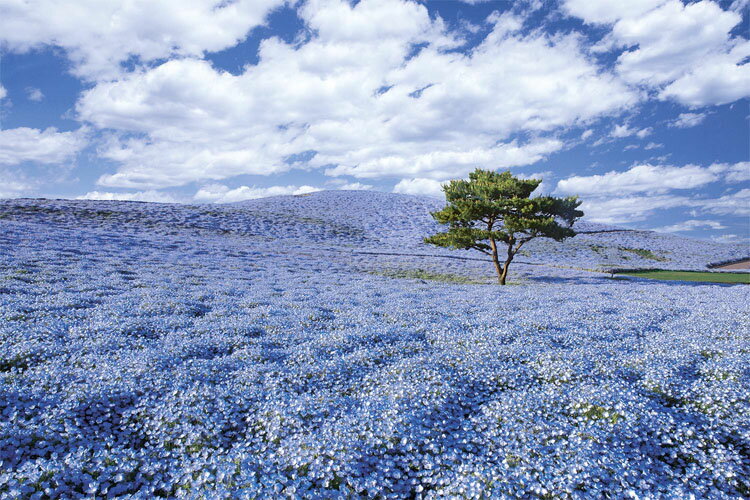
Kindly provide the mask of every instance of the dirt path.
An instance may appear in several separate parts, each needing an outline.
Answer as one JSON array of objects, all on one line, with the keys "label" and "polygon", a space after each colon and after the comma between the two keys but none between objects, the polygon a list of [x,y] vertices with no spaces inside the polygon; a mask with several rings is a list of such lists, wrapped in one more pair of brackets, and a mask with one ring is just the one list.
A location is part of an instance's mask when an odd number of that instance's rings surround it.
[{"label": "dirt path", "polygon": [[717,266],[713,269],[737,270],[742,270],[746,269],[750,270],[750,259],[746,259],[744,260],[735,262],[728,264]]}]

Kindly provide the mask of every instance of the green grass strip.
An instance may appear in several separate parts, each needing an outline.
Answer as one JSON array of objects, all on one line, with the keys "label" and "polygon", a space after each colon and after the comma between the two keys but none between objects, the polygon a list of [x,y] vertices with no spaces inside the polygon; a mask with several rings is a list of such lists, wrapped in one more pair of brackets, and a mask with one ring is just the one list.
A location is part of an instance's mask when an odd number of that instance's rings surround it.
[{"label": "green grass strip", "polygon": [[734,284],[750,284],[750,273],[733,273],[711,272],[687,271],[667,271],[655,270],[653,271],[637,271],[618,273],[619,274],[644,278],[663,280],[684,281],[705,282]]},{"label": "green grass strip", "polygon": [[371,271],[369,273],[392,278],[416,279],[443,282],[444,283],[467,284],[487,284],[486,280],[478,280],[470,277],[452,274],[431,272],[421,269],[384,269],[376,271]]}]

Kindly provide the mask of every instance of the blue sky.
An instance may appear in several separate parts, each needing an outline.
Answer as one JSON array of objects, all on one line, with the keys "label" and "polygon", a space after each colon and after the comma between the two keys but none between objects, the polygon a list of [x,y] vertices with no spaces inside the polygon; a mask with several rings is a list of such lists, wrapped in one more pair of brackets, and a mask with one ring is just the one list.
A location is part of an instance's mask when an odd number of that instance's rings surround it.
[{"label": "blue sky", "polygon": [[579,194],[589,220],[726,241],[748,241],[750,228],[750,132],[748,127],[750,83],[748,1],[613,0],[507,1],[322,0],[150,1],[79,0],[73,3],[39,0],[23,3],[0,0],[0,197],[54,197],[206,203],[325,189],[368,189],[440,196],[440,182],[465,175],[475,168],[510,169],[517,175],[543,177],[543,191],[560,195]]}]

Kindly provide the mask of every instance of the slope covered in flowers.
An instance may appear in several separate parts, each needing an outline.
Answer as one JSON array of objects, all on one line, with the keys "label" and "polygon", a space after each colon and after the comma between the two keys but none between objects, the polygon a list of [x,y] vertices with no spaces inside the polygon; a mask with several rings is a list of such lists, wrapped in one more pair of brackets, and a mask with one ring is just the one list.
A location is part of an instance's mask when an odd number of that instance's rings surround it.
[{"label": "slope covered in flowers", "polygon": [[[434,230],[429,220],[430,200],[372,193],[334,192],[217,206],[23,200],[0,201],[0,497],[115,497],[121,495],[208,498],[459,497],[673,497],[742,497],[750,493],[750,325],[746,287],[608,279],[606,275],[573,269],[563,256],[534,255],[514,270],[518,286],[464,285],[383,276],[383,269],[423,269],[482,277],[489,271],[485,261],[451,258],[462,255],[419,245],[420,236]],[[664,252],[695,252],[710,245],[664,236]],[[619,246],[642,245],[643,240],[623,242],[621,233],[594,233],[585,237]],[[712,257],[739,251],[714,244]]]},{"label": "slope covered in flowers", "polygon": [[[233,206],[289,217],[289,221],[308,220],[312,213],[322,227],[347,227],[372,237],[363,246],[371,246],[374,242],[382,251],[477,256],[471,253],[442,251],[422,244],[422,238],[442,229],[428,213],[441,208],[443,202],[427,198],[371,192],[355,192],[329,191],[301,196],[280,197],[243,202]],[[546,239],[531,241],[518,259],[529,263],[561,265],[586,269],[639,268],[706,269],[707,264],[723,259],[727,260],[748,257],[748,247],[740,244],[728,245],[686,238],[652,231],[630,230],[584,221],[577,223],[578,236],[561,243]]]}]

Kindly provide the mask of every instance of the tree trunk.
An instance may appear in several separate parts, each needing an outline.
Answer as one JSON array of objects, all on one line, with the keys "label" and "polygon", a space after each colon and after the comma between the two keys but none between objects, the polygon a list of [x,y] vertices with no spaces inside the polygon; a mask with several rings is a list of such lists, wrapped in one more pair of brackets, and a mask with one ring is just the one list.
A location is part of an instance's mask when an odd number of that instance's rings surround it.
[{"label": "tree trunk", "polygon": [[500,283],[501,285],[505,285],[509,266],[513,258],[513,255],[509,255],[505,262],[505,263],[503,267],[502,272],[500,275]]},{"label": "tree trunk", "polygon": [[498,280],[500,285],[505,285],[505,274],[506,270],[501,267],[499,262],[497,246],[495,240],[490,237],[490,243],[492,251],[492,255],[491,256],[498,276]]},{"label": "tree trunk", "polygon": [[[508,246],[508,250],[507,257],[499,277],[500,284],[505,286],[509,266],[515,254],[512,242]],[[516,249],[520,248],[520,244]]]}]

